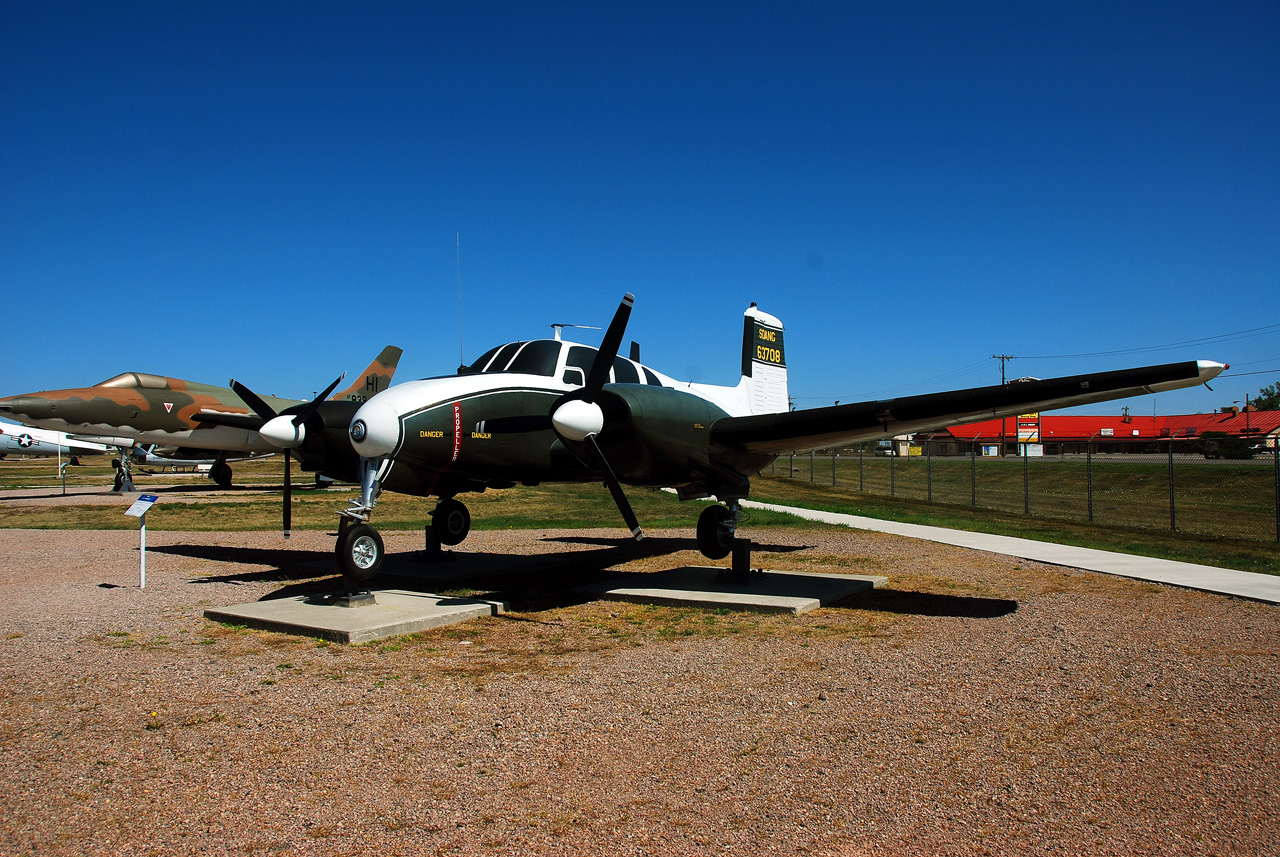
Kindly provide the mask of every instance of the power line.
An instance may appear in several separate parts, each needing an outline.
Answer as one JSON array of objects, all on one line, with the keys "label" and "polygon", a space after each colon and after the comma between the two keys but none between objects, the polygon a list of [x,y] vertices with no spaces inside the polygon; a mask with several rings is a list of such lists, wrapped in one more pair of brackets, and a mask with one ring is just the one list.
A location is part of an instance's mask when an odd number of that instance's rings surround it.
[{"label": "power line", "polygon": [[1191,345],[1210,343],[1261,335],[1269,331],[1280,329],[1280,324],[1275,324],[1232,333],[1160,345],[1096,352],[1072,354],[1027,356],[1026,359],[1054,359],[1087,358],[1157,351],[1183,347]]}]

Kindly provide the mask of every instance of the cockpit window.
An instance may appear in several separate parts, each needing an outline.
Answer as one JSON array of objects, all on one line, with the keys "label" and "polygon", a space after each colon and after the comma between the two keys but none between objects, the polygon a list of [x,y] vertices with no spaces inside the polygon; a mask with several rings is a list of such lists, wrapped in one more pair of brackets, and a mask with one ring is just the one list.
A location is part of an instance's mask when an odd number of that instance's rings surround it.
[{"label": "cockpit window", "polygon": [[499,351],[502,346],[496,346],[487,351],[471,364],[463,368],[459,374],[475,374],[483,372],[485,368],[492,360],[495,354]]},{"label": "cockpit window", "polygon": [[561,344],[553,340],[537,340],[526,343],[507,367],[506,371],[516,373],[539,375],[550,377],[554,374],[558,362]]},{"label": "cockpit window", "polygon": [[95,385],[101,387],[124,388],[135,388],[168,389],[168,380],[164,377],[141,373],[129,373],[119,375]]},{"label": "cockpit window", "polygon": [[654,386],[662,386],[661,382],[654,372],[646,367],[641,366],[647,383]]}]

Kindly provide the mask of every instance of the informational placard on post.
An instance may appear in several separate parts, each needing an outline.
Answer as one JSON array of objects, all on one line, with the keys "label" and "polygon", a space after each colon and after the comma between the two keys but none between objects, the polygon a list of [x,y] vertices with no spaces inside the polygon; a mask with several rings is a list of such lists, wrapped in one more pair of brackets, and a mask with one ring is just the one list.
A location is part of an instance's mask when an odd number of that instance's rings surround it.
[{"label": "informational placard on post", "polygon": [[158,495],[143,494],[139,496],[126,512],[126,516],[138,517],[140,521],[140,588],[145,588],[146,576],[146,514],[159,499]]}]

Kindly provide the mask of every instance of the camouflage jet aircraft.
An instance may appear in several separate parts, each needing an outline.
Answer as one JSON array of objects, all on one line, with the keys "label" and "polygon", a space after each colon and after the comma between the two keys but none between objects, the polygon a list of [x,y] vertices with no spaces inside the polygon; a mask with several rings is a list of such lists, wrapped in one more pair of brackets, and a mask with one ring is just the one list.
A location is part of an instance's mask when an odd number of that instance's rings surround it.
[{"label": "camouflage jet aircraft", "polygon": [[[0,414],[23,424],[64,431],[127,449],[136,442],[175,447],[174,455],[214,458],[209,476],[220,485],[229,486],[232,476],[227,453],[269,453],[296,449],[304,470],[320,472],[330,478],[357,481],[359,461],[346,437],[348,422],[359,405],[390,384],[402,352],[399,347],[387,346],[352,385],[326,402],[341,377],[312,402],[270,398],[273,414],[287,414],[300,425],[293,434],[302,434],[304,423],[311,427],[311,440],[304,444],[301,437],[280,442],[264,429],[266,422],[252,411],[236,390],[143,373],[127,372],[91,387],[48,391],[0,399]],[[121,468],[128,467],[128,455],[122,455]],[[263,400],[248,392],[258,405]]]},{"label": "camouflage jet aircraft", "polygon": [[630,360],[617,356],[634,298],[626,294],[598,349],[555,339],[508,343],[490,350],[456,375],[409,382],[378,393],[356,411],[348,433],[361,461],[361,497],[343,512],[336,552],[344,575],[358,581],[375,575],[383,559],[383,540],[368,522],[381,490],[441,498],[432,514],[431,531],[441,544],[454,545],[466,538],[470,514],[454,495],[525,483],[603,481],[634,538],[642,538],[642,532],[622,485],[674,488],[682,500],[713,497],[721,502],[702,511],[697,527],[697,545],[708,558],[724,558],[733,549],[742,500],[748,496],[751,478],[781,455],[999,417],[1103,401],[1197,385],[1213,378],[1226,367],[1213,361],[1188,362],[794,411],[789,410],[782,322],[753,305],[745,311],[740,382],[733,387],[681,382],[641,364],[634,344]]}]

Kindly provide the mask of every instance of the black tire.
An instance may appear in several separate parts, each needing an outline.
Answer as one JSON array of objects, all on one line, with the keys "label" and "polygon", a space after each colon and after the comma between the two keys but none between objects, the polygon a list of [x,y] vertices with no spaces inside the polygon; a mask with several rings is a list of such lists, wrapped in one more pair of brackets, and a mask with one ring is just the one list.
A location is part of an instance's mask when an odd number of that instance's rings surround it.
[{"label": "black tire", "polygon": [[229,488],[232,483],[232,468],[224,462],[222,463],[215,463],[212,467],[210,473],[210,478],[219,486],[223,488]]},{"label": "black tire", "polygon": [[378,532],[369,524],[361,523],[347,528],[340,534],[337,545],[337,554],[338,564],[343,574],[359,581],[369,580],[377,574],[382,564],[385,552],[383,542]]},{"label": "black tire", "polygon": [[441,501],[433,512],[431,525],[433,534],[442,546],[453,546],[459,544],[467,537],[471,524],[469,512],[464,504],[454,499],[447,499]]},{"label": "black tire", "polygon": [[715,560],[722,559],[731,553],[733,541],[733,533],[725,524],[732,518],[732,514],[725,506],[713,505],[703,510],[698,519],[696,535],[698,548],[705,557]]}]

